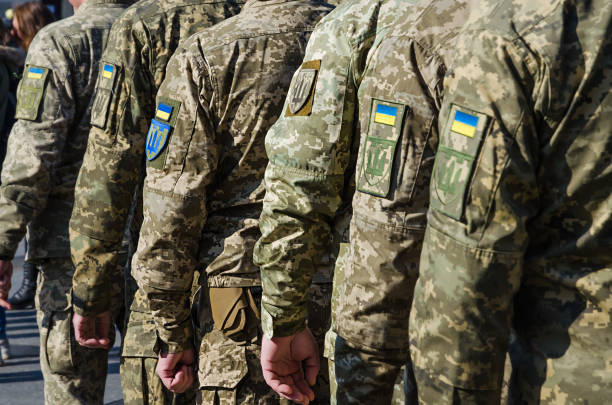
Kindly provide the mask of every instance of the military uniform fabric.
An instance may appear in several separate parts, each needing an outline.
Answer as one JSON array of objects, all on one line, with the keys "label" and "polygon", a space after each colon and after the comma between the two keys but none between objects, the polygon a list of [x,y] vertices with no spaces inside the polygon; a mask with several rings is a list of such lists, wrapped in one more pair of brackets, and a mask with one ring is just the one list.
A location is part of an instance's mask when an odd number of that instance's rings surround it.
[{"label": "military uniform fabric", "polygon": [[320,79],[314,86],[314,100],[308,117],[283,115],[271,129],[265,142],[270,162],[266,173],[267,192],[261,219],[262,236],[255,249],[255,261],[261,266],[264,290],[262,318],[265,333],[270,336],[290,335],[304,328],[304,299],[316,258],[327,249],[326,241],[331,229],[329,225],[343,201],[348,176],[354,176],[356,191],[353,196],[350,240],[343,266],[344,281],[335,285],[337,299],[333,322],[335,327],[327,342],[334,345],[337,403],[389,403],[402,365],[409,363],[408,319],[426,220],[425,216],[428,204],[428,185],[437,141],[436,120],[441,99],[443,74],[454,50],[453,41],[468,14],[469,2],[362,1],[343,3],[318,26],[309,43],[305,60],[321,60]]},{"label": "military uniform fabric", "polygon": [[[150,308],[154,312],[158,336],[170,353],[190,348],[193,333],[189,310],[189,296],[194,268],[203,267],[205,274],[201,275],[204,297],[209,297],[212,316],[220,302],[213,297],[231,290],[252,296],[257,301],[260,282],[259,270],[252,262],[252,248],[259,235],[258,221],[264,192],[262,181],[267,160],[264,148],[264,134],[280,114],[292,74],[300,66],[308,38],[317,21],[332,9],[321,1],[248,1],[241,14],[200,32],[184,42],[168,64],[165,79],[158,93],[155,119],[151,121],[147,144],[147,173],[144,190],[144,218],[137,252],[133,261],[133,272],[141,288],[146,291]],[[203,330],[200,348],[199,380],[203,401],[223,394],[239,397],[253,383],[260,387],[265,395],[280,400],[264,383],[260,367],[247,359],[258,359],[261,335],[257,320],[253,331],[245,327],[233,340],[219,331],[223,327],[206,328],[211,318],[204,314],[208,304],[200,305],[199,328]],[[247,324],[258,311],[247,310]]]},{"label": "military uniform fabric", "polygon": [[[157,404],[187,405],[196,403],[196,390],[193,386],[183,393],[176,394],[166,389],[156,373],[157,358],[144,357],[121,357],[121,370],[122,376],[121,381],[124,405]],[[138,330],[138,326],[129,328]],[[133,315],[142,313],[132,312]]]},{"label": "military uniform fabric", "polygon": [[[166,65],[181,41],[193,34],[239,12],[243,1],[193,0],[143,0],[128,9],[113,27],[109,39],[109,45],[102,58],[108,70],[100,76],[93,101],[90,137],[75,193],[75,206],[70,225],[72,255],[76,268],[73,284],[76,311],[82,315],[89,316],[104,312],[110,304],[107,287],[117,281],[113,269],[121,264],[120,250],[124,229],[128,227],[130,250],[135,251],[142,218],[141,194],[144,174],[145,140],[149,122],[154,116],[156,93],[165,76]],[[158,359],[154,349],[157,338],[154,329],[146,326],[154,323],[145,300],[136,298],[137,285],[130,274],[126,274],[126,300],[132,313],[127,314],[127,335],[122,345],[122,357],[131,358],[122,363],[121,374],[124,387],[133,387],[135,381],[147,381],[151,386],[131,389],[125,388],[124,394],[134,404],[138,398],[148,404],[155,397],[161,404],[184,400],[184,396],[174,397],[168,392],[143,396],[143,392],[156,393],[162,387],[150,377],[154,374],[156,360],[148,361],[143,358]],[[132,375],[128,366],[135,362],[152,369],[141,370],[141,376]]]},{"label": "military uniform fabric", "polygon": [[428,392],[419,398],[423,404],[466,403],[498,404],[504,366],[512,325],[517,336],[509,351],[513,366],[508,403],[535,404],[604,404],[612,397],[612,331],[610,316],[612,298],[611,241],[611,194],[612,98],[612,4],[608,1],[578,1],[552,0],[533,2],[507,0],[495,3],[488,13],[475,12],[472,24],[458,42],[455,62],[445,80],[445,96],[439,123],[441,137],[431,184],[431,206],[413,307],[411,337],[419,387],[426,385]]},{"label": "military uniform fabric", "polygon": [[[30,47],[23,76],[17,90],[16,122],[9,137],[8,149],[2,172],[2,186],[0,190],[0,257],[5,260],[11,260],[27,229],[29,245],[26,259],[35,262],[40,271],[36,300],[37,316],[41,339],[41,365],[44,381],[45,402],[51,404],[102,404],[107,366],[107,351],[80,348],[71,332],[72,309],[69,294],[74,268],[70,259],[68,239],[68,222],[73,204],[74,185],[87,140],[90,111],[88,107],[98,73],[100,57],[105,46],[112,22],[124,11],[131,1],[88,0],[81,5],[75,15],[44,27],[34,39]],[[109,296],[116,297],[121,295],[121,291],[109,287]]]},{"label": "military uniform fabric", "polygon": [[[37,322],[40,333],[40,361],[44,382],[44,396],[46,404],[102,404],[108,365],[108,351],[103,349],[92,349],[81,346],[76,342],[72,328],[72,313],[69,290],[74,269],[70,258],[49,258],[36,261],[39,272],[36,296]],[[112,342],[115,336],[114,328],[110,337]],[[115,298],[121,298],[119,293]]]}]

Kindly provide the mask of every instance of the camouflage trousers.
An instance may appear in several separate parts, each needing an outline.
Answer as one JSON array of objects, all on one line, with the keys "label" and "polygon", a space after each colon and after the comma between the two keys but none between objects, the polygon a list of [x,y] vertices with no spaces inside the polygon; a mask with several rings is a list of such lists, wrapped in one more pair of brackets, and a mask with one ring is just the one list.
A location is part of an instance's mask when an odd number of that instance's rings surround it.
[{"label": "camouflage trousers", "polygon": [[124,405],[191,405],[196,403],[196,389],[192,387],[184,393],[180,394],[175,394],[166,388],[156,374],[157,358],[137,357],[121,357],[121,383],[122,385]]},{"label": "camouflage trousers", "polygon": [[[215,329],[206,293],[203,293],[197,317],[200,340],[198,366],[198,377],[199,383],[198,404],[213,405],[256,404],[277,405],[287,405],[291,402],[281,398],[264,382],[260,364],[261,346],[261,330],[258,331],[258,336],[254,336],[251,343],[239,344],[223,335],[219,330]],[[309,326],[319,345],[322,353],[325,332],[329,326],[331,289],[331,283],[313,285],[310,290],[310,298],[308,310],[308,320]],[[315,399],[311,404],[318,405],[329,405],[329,381],[326,360],[322,357],[322,370],[314,387]]]},{"label": "camouflage trousers", "polygon": [[[348,291],[362,284],[358,282],[360,275],[346,272],[347,263],[350,253],[348,243],[341,243],[335,266],[332,298],[331,303],[331,325],[325,337],[325,356],[328,360],[331,396],[331,404],[395,404],[416,404],[416,385],[408,355],[403,350],[385,350],[381,348],[370,348],[358,338],[374,325],[381,325],[380,321],[370,324],[367,317],[350,317],[356,309],[342,302]],[[359,331],[354,331],[351,342],[358,341],[359,344],[349,343],[337,334],[338,319],[345,322],[347,317],[352,318],[348,327],[350,330],[360,320]],[[396,336],[401,326],[394,325]],[[409,307],[411,294],[407,294],[408,302],[405,306]],[[392,346],[394,342],[383,342]],[[404,328],[405,332],[407,340],[407,328]]]},{"label": "camouflage trousers", "polygon": [[65,405],[72,404],[102,404],[103,400],[107,370],[108,351],[100,349],[91,349],[80,346],[75,339],[72,327],[72,312],[70,292],[74,270],[70,257],[45,259],[35,262],[39,270],[36,299],[37,321],[40,333],[40,361],[44,382],[44,391],[45,403],[50,405],[57,404]]},{"label": "camouflage trousers", "polygon": [[[416,384],[413,377],[410,364],[395,364],[372,353],[368,353],[360,349],[350,347],[345,341],[330,330],[327,335],[325,353],[328,363],[330,381],[331,405],[346,404],[416,405],[418,403],[416,395]],[[394,380],[394,385],[388,382]]]},{"label": "camouflage trousers", "polygon": [[130,292],[127,301],[132,303],[127,322],[126,331],[122,344],[122,351],[120,371],[124,402],[125,405],[188,405],[195,404],[196,398],[196,390],[193,386],[183,394],[175,394],[166,388],[156,374],[156,369],[158,356],[155,350],[157,335],[152,314],[148,312],[148,307],[142,290],[138,290],[133,279],[126,277],[127,282],[126,291]]}]

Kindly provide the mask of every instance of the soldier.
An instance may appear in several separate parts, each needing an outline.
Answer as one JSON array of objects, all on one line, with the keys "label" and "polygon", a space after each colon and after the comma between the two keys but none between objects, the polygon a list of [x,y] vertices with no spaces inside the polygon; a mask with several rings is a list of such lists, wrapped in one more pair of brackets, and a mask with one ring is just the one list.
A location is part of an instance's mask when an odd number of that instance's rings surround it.
[{"label": "soldier", "polygon": [[107,366],[107,351],[77,347],[70,330],[72,311],[70,296],[71,280],[74,269],[70,257],[68,238],[68,223],[73,204],[74,186],[87,141],[90,111],[88,107],[98,73],[100,59],[112,23],[131,2],[126,0],[73,0],[76,15],[44,27],[36,36],[30,46],[23,77],[17,91],[16,122],[9,137],[7,154],[2,172],[2,185],[0,189],[0,271],[9,268],[19,242],[27,230],[30,243],[26,259],[35,262],[40,272],[36,296],[37,318],[41,338],[40,351],[41,367],[44,379],[45,402],[53,404],[102,404]]},{"label": "soldier", "polygon": [[144,189],[144,218],[137,251],[133,263],[134,274],[153,311],[161,349],[158,373],[168,388],[178,391],[190,383],[189,367],[193,352],[193,331],[189,305],[194,269],[204,267],[198,327],[201,338],[198,369],[199,402],[206,404],[229,404],[280,403],[282,399],[264,383],[259,360],[261,335],[259,327],[260,285],[259,269],[252,263],[252,248],[260,234],[258,220],[265,191],[262,182],[267,160],[264,149],[264,135],[280,114],[293,73],[300,67],[308,39],[317,21],[333,8],[324,2],[299,0],[249,0],[239,15],[198,33],[185,42],[170,60],[166,77],[158,93],[156,113],[146,138],[147,172]]},{"label": "soldier", "polygon": [[[306,67],[297,73],[287,101],[287,111],[271,129],[265,142],[270,161],[266,174],[266,196],[261,221],[262,236],[255,249],[255,258],[262,271],[263,289],[262,320],[265,336],[262,347],[262,364],[267,381],[279,392],[294,398],[305,394],[298,384],[286,383],[287,374],[301,369],[294,357],[311,347],[304,309],[305,297],[317,260],[327,248],[326,243],[338,217],[337,211],[348,199],[353,208],[350,230],[350,246],[343,247],[334,276],[337,300],[333,328],[328,337],[328,354],[333,353],[337,387],[335,400],[342,404],[389,404],[402,365],[408,362],[407,369],[411,376],[408,334],[408,319],[425,225],[428,202],[428,184],[438,137],[435,124],[442,95],[442,78],[454,50],[454,38],[468,15],[469,1],[363,1],[344,3],[320,24],[310,40],[305,59],[316,66],[317,75],[310,80]],[[406,399],[410,403],[417,403],[414,388]],[[312,378],[316,371],[309,370],[307,362],[306,377]],[[282,362],[288,362],[293,368],[281,369]],[[300,93],[308,96],[307,102],[301,102]],[[407,380],[414,387],[414,378]]]},{"label": "soldier", "polygon": [[604,404],[612,397],[612,328],[611,324],[612,282],[612,159],[612,2],[605,0],[553,0],[533,2],[508,0],[488,2],[496,7],[493,12],[478,14],[457,45],[455,65],[445,80],[445,97],[440,116],[440,141],[431,183],[431,206],[421,262],[421,274],[416,287],[411,329],[420,400],[423,404],[497,404],[511,324],[516,331],[517,345],[510,350],[514,369],[510,385],[510,402],[525,404]]},{"label": "soldier", "polygon": [[[141,185],[144,174],[145,139],[149,122],[154,116],[156,93],[164,78],[166,65],[180,42],[190,35],[238,13],[243,1],[193,0],[143,0],[127,10],[114,26],[109,39],[109,45],[103,57],[107,71],[101,75],[97,85],[91,120],[92,127],[86,154],[76,187],[75,206],[70,224],[72,256],[76,267],[73,283],[73,293],[76,315],[74,321],[75,330],[85,330],[79,342],[92,347],[106,347],[109,342],[104,339],[104,331],[95,331],[93,326],[96,320],[106,324],[111,303],[108,293],[110,287],[118,282],[113,269],[123,264],[119,251],[133,200],[133,219],[130,224],[131,245],[135,248],[139,229],[142,220]],[[164,388],[155,374],[157,355],[154,349],[157,341],[152,317],[141,291],[136,292],[135,283],[130,276],[127,268],[126,301],[129,309],[128,324],[122,350],[121,373],[125,404],[149,404],[192,403],[195,399],[195,391],[176,396]]]}]

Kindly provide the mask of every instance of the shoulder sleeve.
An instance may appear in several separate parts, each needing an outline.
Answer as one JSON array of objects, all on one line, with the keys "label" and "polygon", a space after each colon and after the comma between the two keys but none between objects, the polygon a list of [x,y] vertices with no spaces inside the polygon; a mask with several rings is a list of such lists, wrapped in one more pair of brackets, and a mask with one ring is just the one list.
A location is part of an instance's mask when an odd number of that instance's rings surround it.
[{"label": "shoulder sleeve", "polygon": [[133,21],[131,14],[116,21],[111,30],[107,46],[100,63],[99,75],[92,103],[92,124],[84,157],[75,188],[75,204],[70,222],[71,244],[71,254],[76,267],[73,283],[77,311],[82,311],[77,302],[97,312],[108,308],[107,291],[116,269],[117,252],[119,252],[131,205],[144,169],[143,158],[148,119],[152,116],[155,93],[154,85],[150,79],[147,53],[150,48],[141,23]]},{"label": "shoulder sleeve", "polygon": [[281,116],[267,134],[266,147],[269,162],[265,175],[266,195],[260,220],[262,236],[254,248],[255,263],[260,266],[264,293],[262,301],[262,327],[267,336],[287,336],[306,327],[307,292],[320,259],[328,249],[331,238],[330,226],[342,200],[346,168],[349,164],[356,96],[350,69],[351,64],[350,49],[345,39],[323,24],[318,26],[310,39],[302,66],[294,75]]},{"label": "shoulder sleeve", "polygon": [[10,134],[3,168],[0,195],[0,256],[12,258],[18,244],[25,234],[26,225],[45,207],[52,184],[52,176],[60,158],[75,117],[75,96],[73,92],[74,67],[68,51],[50,30],[45,30],[36,36],[29,50],[23,77],[17,91],[17,120]]},{"label": "shoulder sleeve", "polygon": [[212,93],[210,74],[203,61],[198,44],[185,48],[179,48],[168,64],[165,79],[158,93],[155,114],[150,124],[145,149],[147,172],[143,196],[144,221],[141,230],[137,252],[133,264],[133,273],[139,285],[147,294],[149,305],[155,317],[159,337],[166,343],[171,351],[186,344],[191,333],[185,334],[185,329],[190,329],[189,310],[189,301],[194,271],[198,266],[198,251],[201,233],[207,218],[207,188],[215,177],[219,155],[215,132],[215,118],[211,113]]},{"label": "shoulder sleeve", "polygon": [[532,110],[536,76],[528,67],[533,65],[533,54],[511,42],[485,32],[469,32],[457,46],[457,58],[445,81],[445,97],[439,120],[440,140],[430,187],[431,204],[415,295],[411,325],[411,340],[416,337],[414,356],[416,369],[432,378],[466,390],[482,390],[482,395],[490,397],[490,390],[500,390],[511,325],[512,301],[520,283],[524,253],[528,242],[526,222],[537,213],[539,201],[536,171],[538,162],[537,117]]}]

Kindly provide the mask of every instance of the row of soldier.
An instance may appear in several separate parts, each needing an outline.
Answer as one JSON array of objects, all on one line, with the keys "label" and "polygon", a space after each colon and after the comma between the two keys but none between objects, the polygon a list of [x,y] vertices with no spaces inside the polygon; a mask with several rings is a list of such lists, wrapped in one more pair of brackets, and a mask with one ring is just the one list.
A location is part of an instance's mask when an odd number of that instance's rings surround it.
[{"label": "row of soldier", "polygon": [[[28,225],[30,257],[40,269],[37,303],[46,402],[101,404],[113,322],[123,331],[121,373],[125,404],[199,403],[210,404],[297,403],[390,404],[404,366],[407,403],[499,404],[503,380],[507,382],[510,403],[604,403],[612,396],[611,241],[612,45],[612,4],[606,0],[345,0],[336,8],[315,0],[183,1],[142,0],[128,8],[130,0],[74,0],[76,15],[44,28],[33,41],[18,92],[17,118],[3,170],[0,209],[0,300],[5,298],[12,257]],[[503,375],[508,352],[513,372]]]}]

